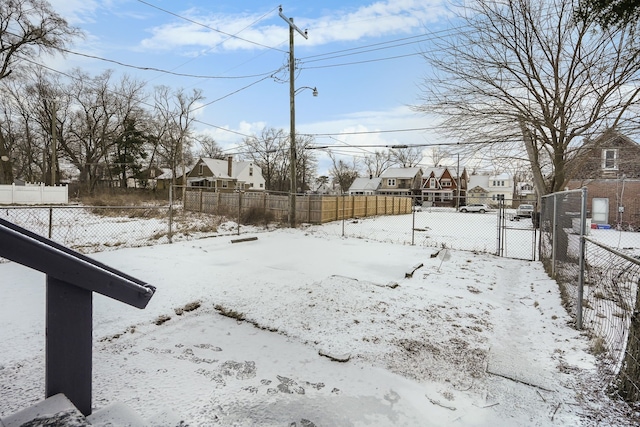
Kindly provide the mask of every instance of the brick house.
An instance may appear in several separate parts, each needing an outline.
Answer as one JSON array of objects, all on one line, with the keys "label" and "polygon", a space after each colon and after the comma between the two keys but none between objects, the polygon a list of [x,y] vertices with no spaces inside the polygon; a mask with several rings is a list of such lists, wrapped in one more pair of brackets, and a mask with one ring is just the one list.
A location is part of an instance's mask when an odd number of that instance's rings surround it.
[{"label": "brick house", "polygon": [[[446,207],[453,207],[466,204],[467,188],[469,178],[464,168],[459,180],[457,170],[444,167],[436,167],[434,168],[428,168],[423,175],[421,192],[423,203],[429,206]],[[458,205],[458,198],[460,200]]]},{"label": "brick house", "polygon": [[569,189],[587,188],[588,203],[587,208],[594,223],[605,223],[613,226],[636,230],[640,229],[640,145],[634,141],[614,130],[608,130],[592,141],[585,142],[587,148],[581,156],[573,160],[569,166],[572,173],[572,178],[567,185]]}]

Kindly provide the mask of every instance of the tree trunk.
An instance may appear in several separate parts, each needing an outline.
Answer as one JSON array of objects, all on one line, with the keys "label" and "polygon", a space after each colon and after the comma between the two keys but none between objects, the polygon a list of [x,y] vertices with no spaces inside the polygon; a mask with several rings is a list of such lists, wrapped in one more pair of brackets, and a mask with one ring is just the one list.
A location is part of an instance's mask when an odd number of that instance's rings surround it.
[{"label": "tree trunk", "polygon": [[530,163],[533,176],[534,184],[536,191],[538,200],[537,206],[541,206],[541,197],[547,194],[547,190],[539,163],[539,158],[537,148],[529,130],[526,126],[523,118],[519,118],[519,124],[523,135],[523,139]]},{"label": "tree trunk", "polygon": [[7,149],[5,137],[0,128],[0,184],[8,185],[13,184],[14,180],[13,170],[13,166],[8,149]]}]

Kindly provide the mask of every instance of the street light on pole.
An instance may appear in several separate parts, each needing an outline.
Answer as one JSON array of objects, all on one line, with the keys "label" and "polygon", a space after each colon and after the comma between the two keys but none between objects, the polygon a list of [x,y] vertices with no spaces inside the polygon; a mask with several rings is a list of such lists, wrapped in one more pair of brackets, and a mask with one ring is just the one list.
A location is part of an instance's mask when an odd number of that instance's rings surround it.
[{"label": "street light on pole", "polygon": [[[295,97],[296,93],[294,80],[295,72],[294,39],[294,30],[296,31],[306,39],[308,39],[307,32],[299,29],[293,22],[293,18],[287,18],[282,12],[282,8],[280,5],[279,12],[279,16],[289,24],[289,61],[290,83],[290,176],[290,193],[289,197],[290,201],[289,214],[290,227],[296,228],[296,194],[297,190],[296,177],[296,157],[295,134]],[[318,92],[314,90],[314,97]]]}]

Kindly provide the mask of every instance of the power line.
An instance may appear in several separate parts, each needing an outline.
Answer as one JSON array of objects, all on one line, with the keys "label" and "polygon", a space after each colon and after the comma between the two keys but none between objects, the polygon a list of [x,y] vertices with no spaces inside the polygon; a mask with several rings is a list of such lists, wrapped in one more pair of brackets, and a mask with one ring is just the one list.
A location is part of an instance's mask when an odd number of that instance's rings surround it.
[{"label": "power line", "polygon": [[133,65],[110,59],[88,54],[72,51],[65,49],[59,49],[63,52],[88,58],[116,64],[125,67],[145,71],[153,71],[181,77],[187,77],[203,79],[242,79],[260,77],[273,74],[274,71],[270,72],[250,75],[238,76],[223,76],[201,75],[197,75],[186,73],[178,73],[171,71],[153,67],[146,67]]},{"label": "power line", "polygon": [[[261,47],[281,52],[286,54],[286,51],[265,45],[260,43],[245,39],[233,34],[227,33],[194,20],[180,15],[152,4],[146,1],[142,0],[136,0],[139,2],[173,16],[186,21],[210,30],[227,36],[231,38],[239,40]],[[275,8],[266,15],[276,10]]]},{"label": "power line", "polygon": [[342,132],[334,133],[305,133],[304,135],[316,137],[330,137],[344,135],[351,135],[372,134],[385,133],[408,132],[423,131],[432,130],[432,128],[409,128],[405,129],[393,129],[387,130],[365,131]]},{"label": "power line", "polygon": [[369,60],[356,61],[347,63],[336,64],[321,66],[315,66],[307,67],[301,66],[300,69],[314,69],[331,68],[341,66],[345,66],[361,64],[367,63],[378,62],[397,59],[406,57],[415,56],[422,56],[422,53],[411,53],[413,54],[400,55],[391,57],[381,58]]},{"label": "power line", "polygon": [[[37,66],[48,70],[54,73],[59,74],[74,80],[79,80],[78,77],[72,75],[45,65],[36,62],[28,58],[22,56],[18,56],[23,60]],[[219,126],[195,119],[193,121],[207,126],[245,137],[249,137],[251,136]],[[264,80],[269,77],[265,77],[255,82],[218,99],[205,105],[209,105],[220,100],[239,92]],[[140,103],[154,109],[157,106],[141,100]],[[109,92],[122,96],[122,94],[114,90],[108,89]],[[203,107],[199,106],[190,110],[193,111]]]}]

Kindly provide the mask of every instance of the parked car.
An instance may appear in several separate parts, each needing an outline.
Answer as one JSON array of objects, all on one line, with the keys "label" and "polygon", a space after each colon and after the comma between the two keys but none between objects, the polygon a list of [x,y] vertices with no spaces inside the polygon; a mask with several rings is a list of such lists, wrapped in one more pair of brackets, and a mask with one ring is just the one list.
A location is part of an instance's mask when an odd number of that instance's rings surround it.
[{"label": "parked car", "polygon": [[489,211],[490,209],[487,205],[483,204],[469,204],[460,207],[460,212],[466,213],[467,212],[475,212],[484,213]]},{"label": "parked car", "polygon": [[535,207],[531,204],[522,204],[517,207],[516,212],[516,217],[532,217],[533,212]]}]

